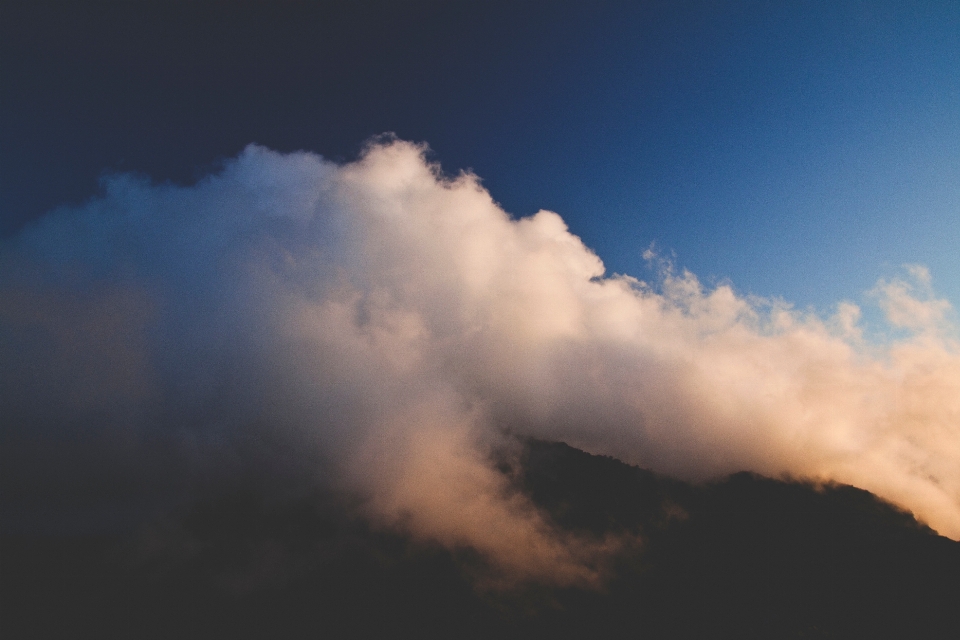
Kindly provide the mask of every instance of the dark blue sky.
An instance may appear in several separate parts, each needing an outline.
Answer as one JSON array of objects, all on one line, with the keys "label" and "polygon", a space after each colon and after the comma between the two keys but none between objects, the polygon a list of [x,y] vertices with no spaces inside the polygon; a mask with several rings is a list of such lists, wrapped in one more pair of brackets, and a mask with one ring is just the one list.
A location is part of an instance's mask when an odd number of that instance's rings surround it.
[{"label": "dark blue sky", "polygon": [[652,243],[709,282],[729,278],[739,290],[827,309],[837,300],[860,298],[881,277],[895,276],[902,262],[928,265],[937,291],[960,304],[960,2],[397,2],[383,3],[117,2],[4,2],[0,12],[0,230],[6,236],[57,204],[80,202],[98,193],[98,178],[106,172],[131,171],[189,184],[253,141],[280,150],[308,149],[332,158],[352,159],[370,136],[391,130],[404,139],[427,142],[448,173],[471,167],[508,211],[520,217],[544,207],[559,212],[611,270],[649,278],[641,254]]}]

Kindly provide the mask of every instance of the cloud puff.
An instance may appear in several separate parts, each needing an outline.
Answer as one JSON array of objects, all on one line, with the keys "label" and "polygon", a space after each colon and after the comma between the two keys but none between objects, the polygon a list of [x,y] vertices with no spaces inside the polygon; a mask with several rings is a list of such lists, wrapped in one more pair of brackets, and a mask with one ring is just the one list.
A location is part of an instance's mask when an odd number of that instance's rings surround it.
[{"label": "cloud puff", "polygon": [[591,582],[608,541],[583,541],[558,534],[493,466],[493,456],[510,450],[510,433],[553,439],[685,478],[702,479],[744,469],[850,483],[904,506],[945,534],[960,539],[960,348],[951,335],[948,304],[932,296],[929,274],[919,266],[873,290],[891,324],[907,333],[880,344],[863,340],[857,306],[844,302],[830,319],[795,311],[785,304],[740,296],[727,284],[708,290],[692,275],[663,264],[656,288],[627,276],[605,276],[603,264],[551,211],[513,220],[469,174],[448,178],[424,159],[422,146],[389,139],[372,145],[358,162],[337,165],[310,153],[279,154],[255,145],[194,187],[155,185],[126,175],[109,179],[104,196],[80,208],[53,212],[0,247],[0,399],[6,408],[2,451],[8,510],[18,513],[45,501],[62,509],[105,499],[193,490],[251,470],[311,479],[359,497],[370,519],[449,545],[476,548],[507,574],[568,583]]}]

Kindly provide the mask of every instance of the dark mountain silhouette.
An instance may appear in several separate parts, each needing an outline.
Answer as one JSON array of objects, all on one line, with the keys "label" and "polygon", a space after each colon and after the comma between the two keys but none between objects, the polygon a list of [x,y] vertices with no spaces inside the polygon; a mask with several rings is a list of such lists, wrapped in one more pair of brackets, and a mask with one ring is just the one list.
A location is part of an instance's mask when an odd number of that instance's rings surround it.
[{"label": "dark mountain silhouette", "polygon": [[453,551],[368,527],[340,500],[321,494],[281,499],[247,487],[198,503],[142,528],[133,536],[4,536],[1,552],[2,636],[6,638],[793,638],[960,638],[960,544],[939,536],[906,513],[853,487],[774,480],[743,472],[707,485],[691,485],[556,443],[528,441],[519,460],[502,468],[559,528],[587,537],[618,536],[629,542],[611,561],[605,586],[599,590],[523,585],[501,591],[478,589],[474,578],[486,571],[482,558],[469,549]]}]

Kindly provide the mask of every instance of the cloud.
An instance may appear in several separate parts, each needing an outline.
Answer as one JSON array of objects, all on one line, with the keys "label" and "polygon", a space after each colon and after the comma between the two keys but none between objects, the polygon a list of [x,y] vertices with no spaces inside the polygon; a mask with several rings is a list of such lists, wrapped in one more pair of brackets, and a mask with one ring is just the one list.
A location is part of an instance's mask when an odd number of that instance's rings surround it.
[{"label": "cloud", "polygon": [[511,433],[553,439],[691,480],[742,470],[852,483],[910,509],[942,533],[960,539],[960,348],[951,335],[947,302],[933,298],[928,272],[912,265],[901,280],[881,281],[873,293],[903,336],[878,344],[863,340],[857,306],[844,302],[830,319],[796,311],[783,303],[739,296],[728,284],[705,289],[694,275],[664,264],[656,287],[627,276],[606,276],[602,262],[551,211],[513,220],[469,174],[445,177],[418,145],[388,139],[371,145],[357,162],[336,164],[309,153],[280,154],[255,145],[195,186],[156,185],[125,175],[107,180],[105,195],[79,208],[54,211],[0,247],[0,400],[5,408],[2,449],[6,511],[22,515],[37,504],[72,505],[154,499],[216,485],[242,473],[318,482],[357,497],[370,520],[454,547],[473,547],[509,576],[576,584],[595,582],[603,556],[616,542],[578,539],[558,533],[494,466],[494,458],[510,454]]},{"label": "cloud", "polygon": [[881,280],[870,293],[877,299],[891,326],[927,333],[942,331],[948,314],[952,310],[948,300],[935,298],[931,286],[932,279],[928,269],[921,265],[904,265],[910,279]]}]

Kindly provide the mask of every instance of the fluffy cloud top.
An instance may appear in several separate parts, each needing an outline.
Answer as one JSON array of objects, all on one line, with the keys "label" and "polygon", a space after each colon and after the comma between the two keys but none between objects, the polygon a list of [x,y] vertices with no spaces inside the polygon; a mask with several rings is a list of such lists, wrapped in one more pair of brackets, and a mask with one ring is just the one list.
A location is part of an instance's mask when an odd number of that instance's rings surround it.
[{"label": "fluffy cloud top", "polygon": [[358,497],[368,518],[452,546],[473,546],[508,574],[575,584],[594,580],[600,556],[615,542],[575,540],[555,532],[494,467],[493,456],[510,455],[510,433],[553,439],[686,478],[701,479],[744,469],[855,484],[909,509],[942,533],[960,539],[960,347],[952,337],[949,304],[932,296],[928,272],[911,266],[902,280],[881,281],[873,292],[892,324],[907,335],[879,344],[862,340],[857,306],[844,302],[830,319],[797,312],[783,304],[739,296],[727,285],[706,290],[692,274],[664,268],[656,288],[626,276],[605,277],[603,264],[551,211],[512,220],[472,176],[444,177],[415,144],[388,140],[371,146],[360,160],[339,166],[310,153],[279,154],[254,145],[195,187],[156,185],[125,175],[107,181],[105,196],[81,208],[54,212],[0,246],[0,400],[4,409],[2,458],[6,508],[11,514],[41,503],[60,511],[118,496],[155,497],[249,472],[306,477]]}]

